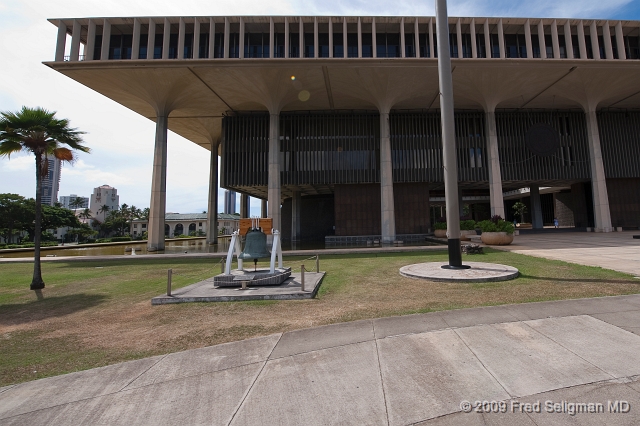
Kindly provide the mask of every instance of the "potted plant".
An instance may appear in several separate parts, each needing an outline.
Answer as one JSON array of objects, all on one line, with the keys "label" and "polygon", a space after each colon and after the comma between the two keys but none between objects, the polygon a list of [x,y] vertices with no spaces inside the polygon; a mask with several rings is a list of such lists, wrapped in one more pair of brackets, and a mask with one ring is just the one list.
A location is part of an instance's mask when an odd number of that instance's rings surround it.
[{"label": "potted plant", "polygon": [[437,238],[446,238],[447,236],[447,227],[446,218],[442,217],[441,217],[436,220],[434,228],[435,228],[434,235]]},{"label": "potted plant", "polygon": [[513,224],[504,220],[499,216],[492,216],[492,219],[479,222],[478,225],[482,231],[481,239],[484,244],[491,245],[507,245],[512,243],[514,238],[514,228]]},{"label": "potted plant", "polygon": [[521,202],[516,202],[512,207],[513,211],[514,209],[514,214],[519,217],[521,225],[523,222],[524,224],[524,215],[527,211],[527,208],[525,204]]},{"label": "potted plant", "polygon": [[476,235],[475,227],[477,223],[468,216],[462,216],[460,222],[460,239],[463,241],[469,241],[469,235]]}]

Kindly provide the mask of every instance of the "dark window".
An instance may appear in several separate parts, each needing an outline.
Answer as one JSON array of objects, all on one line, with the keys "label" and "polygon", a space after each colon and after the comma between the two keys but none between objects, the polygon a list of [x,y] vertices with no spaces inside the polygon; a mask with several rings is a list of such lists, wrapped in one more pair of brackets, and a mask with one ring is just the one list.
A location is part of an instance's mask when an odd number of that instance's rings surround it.
[{"label": "dark window", "polygon": [[580,50],[578,37],[577,35],[573,35],[571,36],[573,52],[573,57],[576,59],[580,59]]},{"label": "dark window", "polygon": [[428,33],[419,33],[420,53],[420,57],[424,57],[435,58],[437,57],[437,39],[436,34],[433,34],[434,40],[434,50],[432,55],[431,53],[431,49],[429,41],[429,37]]},{"label": "dark window", "polygon": [[553,45],[552,36],[550,35],[546,35],[544,36],[545,42],[546,54],[547,58],[554,58]]},{"label": "dark window", "polygon": [[532,34],[531,39],[532,37],[532,47],[533,57],[536,58],[541,58],[541,54],[539,40],[539,36],[536,34]]},{"label": "dark window", "polygon": [[162,57],[163,43],[163,34],[156,34],[155,36],[154,49],[154,54],[153,58],[156,59],[161,59]]},{"label": "dark window", "polygon": [[372,42],[372,34],[370,33],[362,33],[362,57],[373,57]]},{"label": "dark window", "polygon": [[525,35],[505,34],[505,56],[508,58],[527,58]]},{"label": "dark window", "polygon": [[319,33],[318,36],[318,57],[327,58],[329,57],[329,34],[327,33]]},{"label": "dark window", "polygon": [[499,39],[498,34],[490,34],[491,50],[491,57],[494,58],[499,58],[500,56]]},{"label": "dark window", "polygon": [[344,56],[343,34],[342,32],[341,32],[337,33],[334,33],[333,38],[333,57],[338,58],[343,58]]},{"label": "dark window", "polygon": [[627,59],[640,59],[640,37],[624,36],[624,40],[626,55]]},{"label": "dark window", "polygon": [[478,58],[486,58],[487,56],[486,48],[485,43],[485,39],[484,34],[478,33],[476,33],[476,44],[477,54]]},{"label": "dark window", "polygon": [[377,43],[376,53],[377,57],[383,58],[392,57],[401,57],[400,40],[400,34],[394,33],[376,33],[376,45]]},{"label": "dark window", "polygon": [[178,34],[170,34],[169,41],[169,50],[168,55],[169,59],[173,59],[177,58],[178,40]]},{"label": "dark window", "polygon": [[199,45],[198,58],[206,58],[208,57],[209,47],[209,34],[205,33],[203,34],[201,33],[199,37]]},{"label": "dark window", "polygon": [[225,47],[224,33],[216,33],[214,37],[214,58],[223,58],[224,56],[224,45]]},{"label": "dark window", "polygon": [[450,57],[452,58],[456,58],[460,57],[459,54],[458,49],[457,38],[457,34],[453,33],[449,34],[450,53]]},{"label": "dark window", "polygon": [[566,46],[565,37],[564,35],[558,35],[559,43],[560,58],[567,58],[567,50]]},{"label": "dark window", "polygon": [[415,45],[415,34],[413,33],[405,33],[405,57],[414,57],[416,56]]},{"label": "dark window", "polygon": [[274,36],[274,57],[277,58],[284,58],[285,56],[285,34],[283,33],[275,33]]},{"label": "dark window", "polygon": [[232,58],[239,58],[239,33],[231,33],[229,37],[229,57]]},{"label": "dark window", "polygon": [[600,35],[598,36],[598,40],[600,56],[601,59],[605,59],[606,57],[605,48],[604,37]]},{"label": "dark window", "polygon": [[357,33],[348,33],[347,36],[347,49],[348,57],[353,58],[358,57],[358,38]]},{"label": "dark window", "polygon": [[146,59],[147,57],[147,52],[148,34],[141,34],[140,37],[139,47],[138,58],[141,59]]},{"label": "dark window", "polygon": [[462,47],[463,51],[462,53],[462,57],[466,58],[470,58],[472,57],[471,36],[470,34],[462,34]]},{"label": "dark window", "polygon": [[612,48],[613,58],[615,59],[619,59],[618,51],[617,47],[617,43],[615,34],[612,34],[611,37]]},{"label": "dark window", "polygon": [[269,58],[269,39],[270,35],[263,33],[245,33],[245,41],[244,52],[245,58]]},{"label": "dark window", "polygon": [[293,58],[297,58],[300,57],[299,40],[300,40],[299,35],[299,33],[290,33],[289,36],[289,57]]},{"label": "dark window", "polygon": [[591,39],[590,35],[585,35],[585,41],[587,53],[587,58],[589,59],[593,59],[593,53]]},{"label": "dark window", "polygon": [[93,60],[100,60],[101,56],[102,35],[96,35],[95,38],[94,51]]},{"label": "dark window", "polygon": [[315,56],[314,53],[314,34],[312,33],[304,33],[304,57],[306,57],[311,58]]}]

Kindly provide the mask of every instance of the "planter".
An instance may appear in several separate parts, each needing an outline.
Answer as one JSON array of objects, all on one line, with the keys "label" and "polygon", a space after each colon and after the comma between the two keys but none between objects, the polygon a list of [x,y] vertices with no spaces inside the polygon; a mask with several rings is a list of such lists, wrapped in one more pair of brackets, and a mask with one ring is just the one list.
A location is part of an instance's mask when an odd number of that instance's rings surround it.
[{"label": "planter", "polygon": [[460,240],[463,241],[470,241],[469,235],[477,235],[476,231],[474,230],[461,230],[460,233]]},{"label": "planter", "polygon": [[438,229],[434,230],[434,236],[437,238],[446,238],[447,236],[447,230],[445,229]]},{"label": "planter", "polygon": [[481,235],[481,240],[483,244],[490,245],[507,245],[512,243],[514,238],[514,234],[508,234],[505,232],[483,232]]}]

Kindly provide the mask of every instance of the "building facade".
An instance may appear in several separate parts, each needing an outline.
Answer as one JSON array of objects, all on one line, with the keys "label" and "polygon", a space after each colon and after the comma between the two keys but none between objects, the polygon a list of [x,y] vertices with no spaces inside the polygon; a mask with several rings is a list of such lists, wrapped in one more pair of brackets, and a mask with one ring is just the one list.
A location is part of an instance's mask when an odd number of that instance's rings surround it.
[{"label": "building facade", "polygon": [[[267,214],[284,236],[293,239],[331,235],[379,235],[387,243],[402,235],[427,233],[444,195],[435,20],[431,17],[228,16],[224,17],[164,17],[52,19],[59,31],[55,60],[45,64],[156,122],[149,248],[163,248],[166,175],[166,136],[168,128],[211,151],[210,194],[217,192],[219,167],[222,187],[268,201]],[[640,21],[519,18],[460,18],[449,18],[449,36],[455,108],[458,182],[463,201],[475,216],[510,216],[508,194],[528,187],[534,227],[541,227],[552,203],[552,212],[579,226],[604,232],[640,224]],[[209,211],[217,211],[217,197],[210,196]],[[65,56],[66,40],[70,36],[69,56]]]},{"label": "building facade", "polygon": [[47,205],[53,206],[58,200],[58,194],[61,175],[62,161],[54,158],[46,158],[48,170],[46,175],[42,180],[42,194],[41,203]]},{"label": "building facade", "polygon": [[117,193],[117,189],[108,185],[103,185],[93,189],[94,190],[90,198],[90,207],[92,219],[104,222],[105,219],[110,211],[119,209],[119,196]]},{"label": "building facade", "polygon": [[[181,235],[199,236],[207,234],[207,214],[191,214],[167,213],[165,216],[165,237],[170,238]],[[220,235],[229,235],[238,229],[240,216],[236,214],[217,213],[217,229]],[[131,222],[130,235],[135,237],[147,232],[149,221],[142,219],[136,219]]]},{"label": "building facade", "polygon": [[226,214],[235,214],[236,212],[236,192],[231,190],[225,190],[224,195],[224,207],[223,212]]},{"label": "building facade", "polygon": [[[59,203],[65,208],[74,210],[75,209],[84,209],[89,208],[89,197],[82,197],[75,194],[71,194],[68,196],[59,196]],[[79,198],[82,202],[82,204],[76,206],[73,202]]]}]

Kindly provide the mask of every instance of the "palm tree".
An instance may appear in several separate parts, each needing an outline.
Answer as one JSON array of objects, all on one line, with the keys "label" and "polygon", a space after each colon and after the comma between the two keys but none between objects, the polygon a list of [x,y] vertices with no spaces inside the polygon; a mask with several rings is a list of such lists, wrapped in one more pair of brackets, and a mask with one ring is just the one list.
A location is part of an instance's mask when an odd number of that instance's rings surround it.
[{"label": "palm tree", "polygon": [[84,199],[81,197],[76,197],[70,201],[69,204],[74,210],[80,208],[84,203]]},{"label": "palm tree", "polygon": [[42,219],[42,209],[41,205],[42,191],[42,178],[48,174],[48,158],[52,157],[71,164],[76,159],[73,150],[89,152],[89,148],[83,145],[82,132],[70,127],[68,119],[59,119],[55,117],[56,112],[51,112],[39,107],[29,108],[23,106],[21,110],[14,112],[0,112],[0,158],[22,151],[34,153],[36,164],[36,186],[34,252],[34,271],[30,289],[37,290],[44,288],[45,284],[41,276],[40,247]]}]

